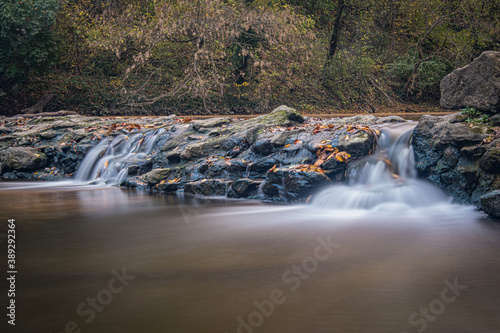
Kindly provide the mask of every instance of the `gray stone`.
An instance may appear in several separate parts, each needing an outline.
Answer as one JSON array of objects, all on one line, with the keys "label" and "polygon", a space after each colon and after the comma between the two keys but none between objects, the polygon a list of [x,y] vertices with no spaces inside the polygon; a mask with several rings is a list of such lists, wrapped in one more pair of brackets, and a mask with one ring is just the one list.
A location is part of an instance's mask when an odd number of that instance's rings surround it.
[{"label": "gray stone", "polygon": [[282,105],[266,115],[260,116],[254,119],[248,120],[253,121],[265,124],[271,126],[290,126],[295,124],[304,122],[303,116],[294,109],[286,106]]},{"label": "gray stone", "polygon": [[40,137],[43,139],[52,139],[58,135],[59,134],[55,131],[53,130],[49,130],[40,133]]},{"label": "gray stone", "polygon": [[208,196],[225,196],[227,192],[229,187],[234,181],[230,181],[218,179],[205,179],[200,181],[186,183],[184,187],[184,193],[186,194]]},{"label": "gray stone", "polygon": [[267,173],[265,181],[262,187],[263,194],[270,199],[281,201],[295,201],[305,199],[320,188],[331,184],[332,182],[325,174],[318,172],[306,172],[284,167],[282,168],[277,168],[271,172]]},{"label": "gray stone", "polygon": [[231,184],[228,193],[228,197],[235,198],[247,198],[252,196],[256,196],[258,193],[258,189],[261,184],[261,181],[252,180],[247,178],[243,178],[238,180]]},{"label": "gray stone", "polygon": [[472,126],[462,122],[456,122],[458,115],[452,115],[437,117],[425,115],[420,120],[413,133],[412,141],[417,171],[420,177],[427,179],[453,197],[456,202],[472,204],[481,206],[480,196],[494,189],[495,184],[499,183],[498,175],[500,163],[500,149],[495,141],[488,143],[483,141],[489,134],[482,134],[489,126],[479,125]]},{"label": "gray stone", "polygon": [[163,180],[165,180],[173,173],[172,169],[168,168],[163,168],[159,169],[154,169],[151,171],[143,175],[142,178],[143,181],[150,185],[155,185],[159,183]]},{"label": "gray stone", "polygon": [[199,157],[204,156],[206,152],[204,148],[206,143],[204,142],[198,142],[200,143],[196,143],[189,145],[181,152],[180,157],[183,159],[190,160],[195,157]]},{"label": "gray stone", "polygon": [[341,151],[345,151],[354,157],[360,157],[368,154],[372,149],[374,138],[374,133],[361,130],[354,134],[346,134],[345,136],[341,137],[336,147]]},{"label": "gray stone", "polygon": [[220,127],[224,125],[228,125],[231,121],[231,119],[226,117],[222,118],[212,118],[200,120],[196,120],[192,122],[193,129],[199,132],[207,132],[211,129],[215,127]]},{"label": "gray stone", "polygon": [[479,166],[485,171],[492,173],[499,173],[500,171],[500,148],[496,147],[491,147],[483,156],[479,162]]},{"label": "gray stone", "polygon": [[46,165],[47,159],[46,155],[34,148],[28,147],[10,147],[0,152],[0,163],[2,163],[4,169],[13,170],[35,170],[43,167]]},{"label": "gray stone", "polygon": [[259,154],[264,155],[268,155],[273,152],[274,147],[273,146],[270,139],[266,138],[264,139],[260,139],[256,141],[252,147],[252,151]]},{"label": "gray stone", "polygon": [[453,109],[463,108],[467,106],[482,110],[496,112],[500,112],[500,52],[491,51],[484,52],[470,64],[462,68],[456,70],[449,74],[442,80],[440,85],[441,91],[441,98],[440,103],[442,107]]},{"label": "gray stone", "polygon": [[480,198],[482,207],[483,207],[484,212],[495,218],[500,218],[500,190],[495,190],[487,193]]}]

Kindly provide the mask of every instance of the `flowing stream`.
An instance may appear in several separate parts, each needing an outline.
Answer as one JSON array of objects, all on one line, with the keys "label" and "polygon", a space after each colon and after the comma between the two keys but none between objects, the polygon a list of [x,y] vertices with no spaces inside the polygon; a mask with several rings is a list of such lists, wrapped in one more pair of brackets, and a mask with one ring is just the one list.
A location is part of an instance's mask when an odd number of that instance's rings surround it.
[{"label": "flowing stream", "polygon": [[[379,152],[351,167],[351,184],[335,186],[317,194],[309,205],[280,206],[240,200],[187,198],[95,186],[60,186],[30,187],[22,183],[0,183],[0,197],[3,218],[16,218],[16,258],[17,264],[16,299],[16,328],[8,326],[3,311],[0,332],[94,332],[250,333],[269,332],[306,333],[319,332],[366,333],[500,332],[500,225],[486,219],[471,207],[454,204],[436,188],[416,178],[409,143],[413,124],[402,124],[383,128]],[[153,149],[156,132],[148,136],[108,140],[94,148],[77,173],[80,180],[115,183],[119,181],[130,160]],[[7,223],[0,225],[0,247],[6,256]],[[6,308],[7,282],[4,278],[0,284],[2,309]],[[2,270],[7,271],[6,260],[2,260]]]},{"label": "flowing stream", "polygon": [[102,140],[93,148],[87,154],[79,167],[75,176],[75,180],[83,182],[88,181],[102,182],[112,185],[119,185],[128,176],[128,168],[132,163],[143,161],[152,151],[159,135],[165,133],[165,130],[161,128],[157,130],[150,130],[137,133],[128,136],[123,134],[115,137],[107,137]]},{"label": "flowing stream", "polygon": [[403,123],[386,125],[381,128],[377,152],[355,163],[349,170],[349,183],[345,185],[339,185],[333,186],[315,196],[312,204],[318,207],[350,213],[354,212],[371,214],[384,213],[419,216],[426,216],[433,213],[454,215],[458,212],[471,212],[473,207],[453,204],[450,199],[436,187],[424,181],[417,178],[413,150],[411,144],[411,136],[416,122]]}]

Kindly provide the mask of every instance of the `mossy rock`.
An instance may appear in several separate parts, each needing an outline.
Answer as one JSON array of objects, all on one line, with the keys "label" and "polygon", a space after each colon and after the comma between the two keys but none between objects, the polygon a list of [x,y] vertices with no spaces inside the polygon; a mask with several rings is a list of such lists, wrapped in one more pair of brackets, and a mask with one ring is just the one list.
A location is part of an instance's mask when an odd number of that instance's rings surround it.
[{"label": "mossy rock", "polygon": [[21,170],[25,171],[34,170],[41,168],[45,166],[47,162],[47,158],[45,154],[41,152],[34,148],[28,147],[10,147],[0,152],[0,161],[4,169],[13,170]]},{"label": "mossy rock", "polygon": [[142,180],[148,184],[149,185],[155,185],[168,178],[173,172],[174,171],[170,168],[164,168],[160,169],[154,169],[147,173],[142,176]]}]

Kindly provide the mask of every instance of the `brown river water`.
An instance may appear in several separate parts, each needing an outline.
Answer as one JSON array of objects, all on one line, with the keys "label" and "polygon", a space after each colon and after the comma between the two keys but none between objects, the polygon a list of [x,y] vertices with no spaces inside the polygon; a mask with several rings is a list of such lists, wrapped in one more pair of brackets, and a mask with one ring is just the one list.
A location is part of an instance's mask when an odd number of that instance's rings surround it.
[{"label": "brown river water", "polygon": [[[435,187],[418,179],[414,166],[413,151],[409,144],[414,122],[383,127],[379,142],[379,152],[352,165],[350,183],[331,187],[315,194],[308,205],[275,205],[256,201],[186,198],[182,195],[164,195],[125,190],[105,185],[86,185],[94,179],[53,183],[0,183],[0,268],[5,276],[0,283],[1,332],[104,333],[166,332],[179,333],[321,333],[325,332],[354,333],[471,333],[500,332],[500,223],[491,221],[472,207],[455,204]],[[93,151],[81,165],[80,173],[89,174],[110,156]],[[15,274],[7,273],[9,234],[15,225]],[[114,159],[116,165],[126,165],[126,151]]]},{"label": "brown river water", "polygon": [[[500,332],[500,226],[467,207],[455,206],[433,211],[421,208],[399,213],[326,209],[314,205],[300,206],[283,206],[244,201],[185,199],[110,188],[95,188],[83,186],[34,187],[26,191],[27,184],[1,183],[0,200],[2,209],[1,246],[6,261],[7,218],[16,219],[16,326],[7,325],[4,310],[1,326],[9,332],[337,332]],[[7,302],[5,279],[0,297],[3,310]]]}]

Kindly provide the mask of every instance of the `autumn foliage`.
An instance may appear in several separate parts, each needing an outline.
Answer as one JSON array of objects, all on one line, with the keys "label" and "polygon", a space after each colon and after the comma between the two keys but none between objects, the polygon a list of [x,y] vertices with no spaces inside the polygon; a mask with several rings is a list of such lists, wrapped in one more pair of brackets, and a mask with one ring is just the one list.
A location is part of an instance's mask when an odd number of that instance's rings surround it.
[{"label": "autumn foliage", "polygon": [[[491,13],[500,12],[500,0],[471,0],[463,1],[441,0],[339,0],[335,1],[257,0],[149,0],[143,1],[121,0],[99,1],[95,0],[31,1],[8,1],[1,6],[0,45],[19,45],[15,48],[3,48],[8,54],[0,53],[0,59],[7,59],[0,67],[0,99],[3,113],[12,112],[32,104],[46,91],[56,95],[45,111],[74,110],[89,114],[159,114],[187,112],[191,114],[263,112],[284,103],[302,110],[356,108],[374,113],[378,106],[407,101],[420,102],[437,101],[439,97],[439,80],[455,68],[465,65],[485,50],[498,50],[500,45],[500,19]],[[44,30],[29,29],[23,35],[22,20]],[[42,74],[34,69],[42,68],[50,70]],[[335,37],[335,51],[330,48]]]}]

